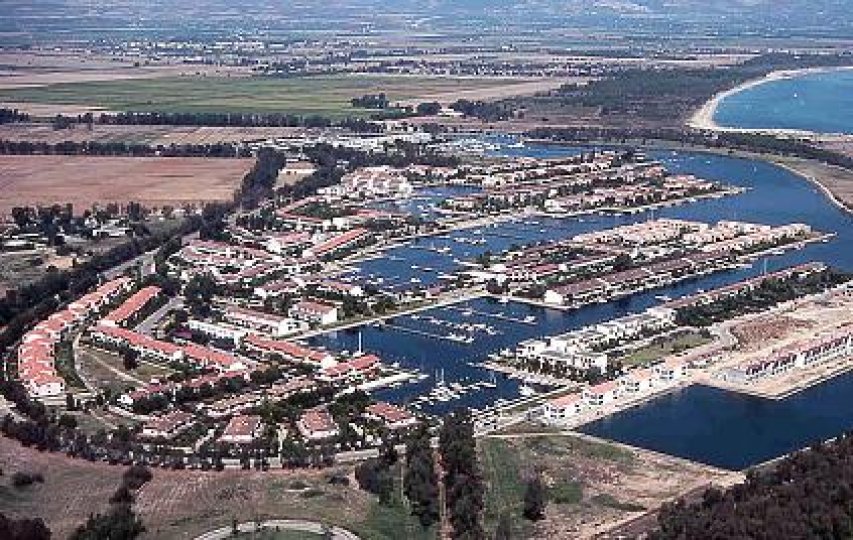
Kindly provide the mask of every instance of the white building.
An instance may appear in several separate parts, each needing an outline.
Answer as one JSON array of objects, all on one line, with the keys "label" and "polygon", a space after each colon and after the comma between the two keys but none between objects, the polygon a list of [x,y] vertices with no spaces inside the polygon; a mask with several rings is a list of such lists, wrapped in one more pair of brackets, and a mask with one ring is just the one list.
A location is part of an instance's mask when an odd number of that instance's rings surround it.
[{"label": "white building", "polygon": [[198,332],[214,339],[226,340],[230,340],[237,344],[241,342],[249,332],[248,330],[224,324],[218,324],[194,319],[190,319],[187,323],[188,328],[193,331]]},{"label": "white building", "polygon": [[225,320],[235,325],[256,330],[274,337],[281,337],[298,331],[301,327],[300,323],[292,318],[234,306],[229,306],[226,310],[224,316]]},{"label": "white building", "polygon": [[308,300],[303,300],[291,307],[289,315],[295,319],[317,324],[324,325],[333,324],[338,321],[338,308],[333,305],[321,302]]},{"label": "white building", "polygon": [[584,400],[582,394],[567,394],[567,395],[547,401],[540,409],[540,420],[544,423],[554,425],[562,424],[575,417],[584,409]]}]

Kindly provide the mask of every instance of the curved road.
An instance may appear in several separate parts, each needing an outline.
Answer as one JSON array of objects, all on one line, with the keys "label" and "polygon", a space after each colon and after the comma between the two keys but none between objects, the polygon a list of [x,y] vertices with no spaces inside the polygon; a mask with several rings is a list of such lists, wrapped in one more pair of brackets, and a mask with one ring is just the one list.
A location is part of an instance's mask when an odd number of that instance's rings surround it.
[{"label": "curved road", "polygon": [[[337,540],[361,540],[358,536],[351,532],[339,527],[332,527],[327,529],[323,524],[315,522],[302,520],[269,520],[260,523],[260,529],[286,530],[307,532],[317,534],[320,539],[327,530],[332,533],[330,539]],[[196,537],[194,540],[225,540],[232,537],[232,527],[228,526],[208,532]],[[238,524],[239,533],[251,533],[256,531],[256,524],[252,522]]]}]

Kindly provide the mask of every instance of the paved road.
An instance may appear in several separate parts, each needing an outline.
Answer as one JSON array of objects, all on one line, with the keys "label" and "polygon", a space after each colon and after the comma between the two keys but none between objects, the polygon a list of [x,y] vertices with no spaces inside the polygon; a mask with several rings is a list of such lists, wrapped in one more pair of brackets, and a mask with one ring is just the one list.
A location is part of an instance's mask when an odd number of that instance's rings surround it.
[{"label": "paved road", "polygon": [[[301,520],[269,520],[261,523],[260,528],[265,529],[299,531],[317,534],[321,539],[323,534],[327,532],[331,533],[330,538],[334,540],[361,540],[358,536],[351,532],[339,527],[329,527],[320,523]],[[225,540],[232,537],[232,527],[223,527],[196,537],[195,540]],[[238,531],[245,533],[251,533],[256,531],[256,526],[254,522],[238,524]]]},{"label": "paved road", "polygon": [[183,298],[179,296],[169,299],[164,305],[159,308],[148,317],[136,326],[135,330],[144,334],[151,335],[156,326],[164,317],[168,311],[180,309],[184,306]]}]

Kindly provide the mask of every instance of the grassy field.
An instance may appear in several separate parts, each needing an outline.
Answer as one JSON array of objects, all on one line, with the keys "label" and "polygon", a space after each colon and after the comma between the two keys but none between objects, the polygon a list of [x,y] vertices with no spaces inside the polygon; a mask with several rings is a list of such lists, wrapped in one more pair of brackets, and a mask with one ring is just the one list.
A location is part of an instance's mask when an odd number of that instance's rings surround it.
[{"label": "grassy field", "polygon": [[671,354],[680,352],[711,342],[712,338],[703,336],[697,333],[687,333],[663,339],[661,342],[642,347],[620,358],[624,366],[643,365],[660,359]]},{"label": "grassy field", "polygon": [[[271,519],[305,519],[343,527],[357,534],[364,540],[435,540],[435,530],[423,530],[400,501],[389,507],[379,505],[377,498],[359,489],[355,483],[349,486],[332,485],[328,481],[330,474],[351,474],[352,466],[342,466],[331,470],[273,471],[265,472],[230,470],[222,472],[177,471],[153,469],[154,477],[138,494],[135,507],[148,529],[141,540],[158,539],[192,538],[206,531],[229,526],[235,518],[241,522]],[[119,484],[124,468],[71,459],[59,454],[42,453],[0,436],[0,467],[4,474],[0,478],[0,510],[10,517],[42,517],[52,530],[55,538],[64,538],[92,512],[103,512],[108,506],[108,499]],[[12,488],[10,478],[15,471],[41,472],[46,482],[21,489]],[[301,540],[309,537],[275,536],[276,539]]]},{"label": "grassy field", "polygon": [[[511,517],[514,538],[588,538],[604,532],[623,519],[637,515],[647,509],[652,509],[701,483],[718,479],[717,473],[701,466],[605,442],[567,434],[554,434],[534,432],[494,436],[481,439],[479,447],[483,475],[487,485],[485,520],[487,534],[492,534],[502,514]],[[527,480],[538,473],[547,486],[549,502],[544,520],[534,523],[525,520],[522,515],[522,503]]]},{"label": "grassy field", "polygon": [[434,97],[443,94],[452,95],[458,92],[469,92],[487,88],[512,86],[515,81],[479,79],[361,76],[317,76],[296,78],[224,77],[172,77],[144,80],[54,84],[43,87],[0,90],[0,100],[5,102],[87,106],[118,111],[213,112],[274,112],[307,115],[313,114],[336,117],[349,116],[365,116],[374,111],[352,108],[350,99],[367,94],[385,92],[392,101]]}]

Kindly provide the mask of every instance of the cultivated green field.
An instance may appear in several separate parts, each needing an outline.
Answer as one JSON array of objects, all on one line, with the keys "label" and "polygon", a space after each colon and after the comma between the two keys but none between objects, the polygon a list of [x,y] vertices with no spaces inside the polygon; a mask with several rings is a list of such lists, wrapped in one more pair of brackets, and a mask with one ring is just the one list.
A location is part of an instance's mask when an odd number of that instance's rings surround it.
[{"label": "cultivated green field", "polygon": [[468,79],[342,75],[293,78],[248,77],[177,77],[99,82],[56,84],[40,87],[0,90],[0,102],[90,106],[116,111],[283,113],[303,115],[344,116],[365,116],[375,111],[352,108],[350,101],[354,97],[382,92],[386,93],[392,101],[432,97],[436,95],[511,85],[511,81],[487,79]]}]

